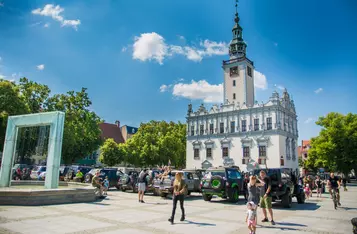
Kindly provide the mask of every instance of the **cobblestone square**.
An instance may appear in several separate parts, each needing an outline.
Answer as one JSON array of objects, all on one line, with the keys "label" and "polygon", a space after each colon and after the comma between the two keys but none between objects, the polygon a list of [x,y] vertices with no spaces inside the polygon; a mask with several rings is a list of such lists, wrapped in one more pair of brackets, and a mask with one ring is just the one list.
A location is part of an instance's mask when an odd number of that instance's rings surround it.
[{"label": "cobblestone square", "polygon": [[[218,198],[213,199],[212,202],[204,202],[199,194],[195,194],[185,200],[186,219],[183,223],[179,221],[181,211],[178,206],[175,225],[171,225],[167,220],[170,215],[172,206],[171,200],[149,195],[145,196],[145,204],[138,203],[136,194],[111,190],[105,200],[93,203],[71,204],[36,207],[26,207],[0,206],[0,233],[34,233],[38,232],[45,233],[97,233],[110,234],[119,233],[123,234],[172,233],[249,233],[245,223],[245,206],[243,200],[236,204],[231,204]],[[344,234],[352,232],[351,218],[357,217],[357,184],[350,184],[348,192],[341,191],[342,206],[335,211],[331,200],[326,193],[323,198],[316,198],[316,193],[308,200],[306,204],[300,205],[294,202],[292,209],[284,209],[278,204],[273,204],[276,226],[260,223],[262,215],[259,211],[257,233],[271,234],[276,233],[280,234],[287,233],[291,234],[304,233],[339,233]]]}]

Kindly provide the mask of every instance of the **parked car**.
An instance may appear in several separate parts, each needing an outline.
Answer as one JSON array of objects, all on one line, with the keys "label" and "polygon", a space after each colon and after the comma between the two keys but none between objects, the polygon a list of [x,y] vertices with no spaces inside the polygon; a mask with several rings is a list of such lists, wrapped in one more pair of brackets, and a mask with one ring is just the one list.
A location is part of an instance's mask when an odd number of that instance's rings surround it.
[{"label": "parked car", "polygon": [[187,194],[185,195],[190,195],[192,191],[193,192],[199,191],[199,183],[197,175],[195,177],[193,172],[189,171],[181,171],[175,170],[171,172],[167,179],[161,180],[163,179],[158,179],[154,180],[155,194],[159,194],[162,197],[167,197],[168,194],[172,194],[173,192],[173,185],[176,173],[181,172],[183,172],[183,178],[185,182],[187,185]]},{"label": "parked car", "polygon": [[83,178],[82,182],[86,181],[85,180],[85,175],[94,168],[87,166],[81,166],[73,165],[75,166],[70,166],[70,167],[65,175],[64,180],[68,182],[74,179],[75,176],[79,169],[83,174]]},{"label": "parked car", "polygon": [[46,166],[36,166],[31,172],[31,176],[30,174],[31,179],[35,180],[39,180],[38,179],[41,173],[46,171]]},{"label": "parked car", "polygon": [[135,194],[137,191],[137,185],[138,177],[139,173],[136,171],[129,171],[128,174],[126,174],[122,175],[118,183],[118,187],[122,190],[121,191],[125,192],[126,190],[130,190],[134,192]]},{"label": "parked car", "polygon": [[207,169],[206,173],[201,182],[202,197],[206,201],[211,201],[212,197],[215,195],[222,198],[227,199],[231,202],[238,202],[240,194],[243,194],[243,179],[242,174],[238,167],[215,167]]},{"label": "parked car", "polygon": [[[287,168],[273,168],[271,169],[263,169],[270,178],[271,182],[271,193],[273,202],[279,200],[283,206],[283,207],[287,208],[291,208],[292,204],[292,197],[296,197],[299,204],[305,203],[305,195],[302,186],[298,184],[298,175],[295,174],[293,169]],[[260,170],[254,170],[254,175],[259,175]]]},{"label": "parked car", "polygon": [[99,171],[100,173],[100,175],[99,176],[101,181],[104,181],[105,177],[108,176],[109,182],[109,188],[113,187],[117,187],[115,188],[119,189],[118,183],[118,180],[123,172],[120,171],[116,168],[102,168],[100,169],[96,168],[98,169],[92,169],[86,174],[85,175],[85,182],[87,183],[91,183],[92,181],[92,179],[96,172]]},{"label": "parked car", "polygon": [[68,172],[71,168],[70,166],[60,166],[59,176],[59,180],[61,181],[65,181],[65,178]]}]

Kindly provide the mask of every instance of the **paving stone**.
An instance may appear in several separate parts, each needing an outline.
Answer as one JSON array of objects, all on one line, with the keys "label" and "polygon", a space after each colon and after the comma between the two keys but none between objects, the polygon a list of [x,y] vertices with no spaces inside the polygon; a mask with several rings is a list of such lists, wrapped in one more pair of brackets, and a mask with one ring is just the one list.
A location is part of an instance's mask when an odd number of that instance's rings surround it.
[{"label": "paving stone", "polygon": [[89,229],[100,228],[104,228],[113,225],[107,223],[101,222],[91,219],[84,218],[73,216],[64,216],[58,217],[54,217],[32,220],[27,220],[2,224],[0,224],[0,227],[5,228],[11,231],[16,232],[27,234],[28,233],[32,234],[35,233],[66,233],[82,231]]},{"label": "paving stone", "polygon": [[0,212],[0,217],[3,217],[7,219],[16,219],[27,218],[31,218],[39,216],[52,216],[59,215],[60,213],[56,211],[51,210],[41,207],[10,207],[6,209],[1,211]]},{"label": "paving stone", "polygon": [[100,232],[100,234],[119,234],[117,233],[124,234],[150,234],[153,232],[148,232],[140,230],[135,229],[131,229],[129,228],[127,229],[120,229],[113,231],[104,232]]}]

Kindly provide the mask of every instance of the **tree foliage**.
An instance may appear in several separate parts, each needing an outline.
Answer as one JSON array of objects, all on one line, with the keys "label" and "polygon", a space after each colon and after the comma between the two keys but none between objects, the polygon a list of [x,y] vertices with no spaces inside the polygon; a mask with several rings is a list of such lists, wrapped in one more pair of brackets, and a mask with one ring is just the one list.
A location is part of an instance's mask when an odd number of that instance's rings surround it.
[{"label": "tree foliage", "polygon": [[168,165],[170,163],[177,167],[185,167],[186,143],[186,125],[179,123],[160,121],[151,121],[148,123],[142,123],[139,128],[138,132],[124,144],[117,144],[111,139],[107,140],[101,149],[101,158],[102,162],[108,165],[113,165],[121,163],[123,161],[128,164],[136,166],[145,166]]},{"label": "tree foliage", "polygon": [[325,117],[320,117],[316,124],[322,127],[319,136],[311,139],[311,147],[307,161],[305,162],[305,166],[310,169],[315,169],[321,167],[334,171],[341,172],[345,174],[349,173],[352,169],[356,169],[357,161],[357,115],[350,113],[346,115],[332,112]]},{"label": "tree foliage", "polygon": [[[8,81],[0,80],[0,105],[1,109],[0,119],[1,123],[0,132],[0,151],[2,151],[7,121],[7,116],[29,113],[34,113],[50,111],[61,111],[65,112],[65,121],[63,137],[62,158],[65,163],[71,163],[88,155],[98,149],[101,144],[99,123],[102,121],[94,112],[89,109],[92,103],[85,88],[78,92],[70,91],[65,94],[58,94],[50,96],[51,91],[48,86],[31,81],[26,78],[21,78],[18,84]],[[29,146],[22,149],[21,155],[28,155],[34,152],[35,144],[28,144]],[[20,135],[18,139],[32,140],[36,140],[39,136],[35,134],[30,135]],[[28,134],[29,131],[22,131],[21,134]]]}]

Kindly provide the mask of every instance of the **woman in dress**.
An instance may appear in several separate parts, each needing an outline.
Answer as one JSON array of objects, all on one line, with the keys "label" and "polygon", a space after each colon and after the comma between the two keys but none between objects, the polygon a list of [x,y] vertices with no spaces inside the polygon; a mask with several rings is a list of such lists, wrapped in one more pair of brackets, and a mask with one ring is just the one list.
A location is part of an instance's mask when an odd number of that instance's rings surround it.
[{"label": "woman in dress", "polygon": [[317,190],[317,197],[322,197],[322,190],[323,182],[320,178],[320,176],[317,176],[315,182],[315,183]]}]

